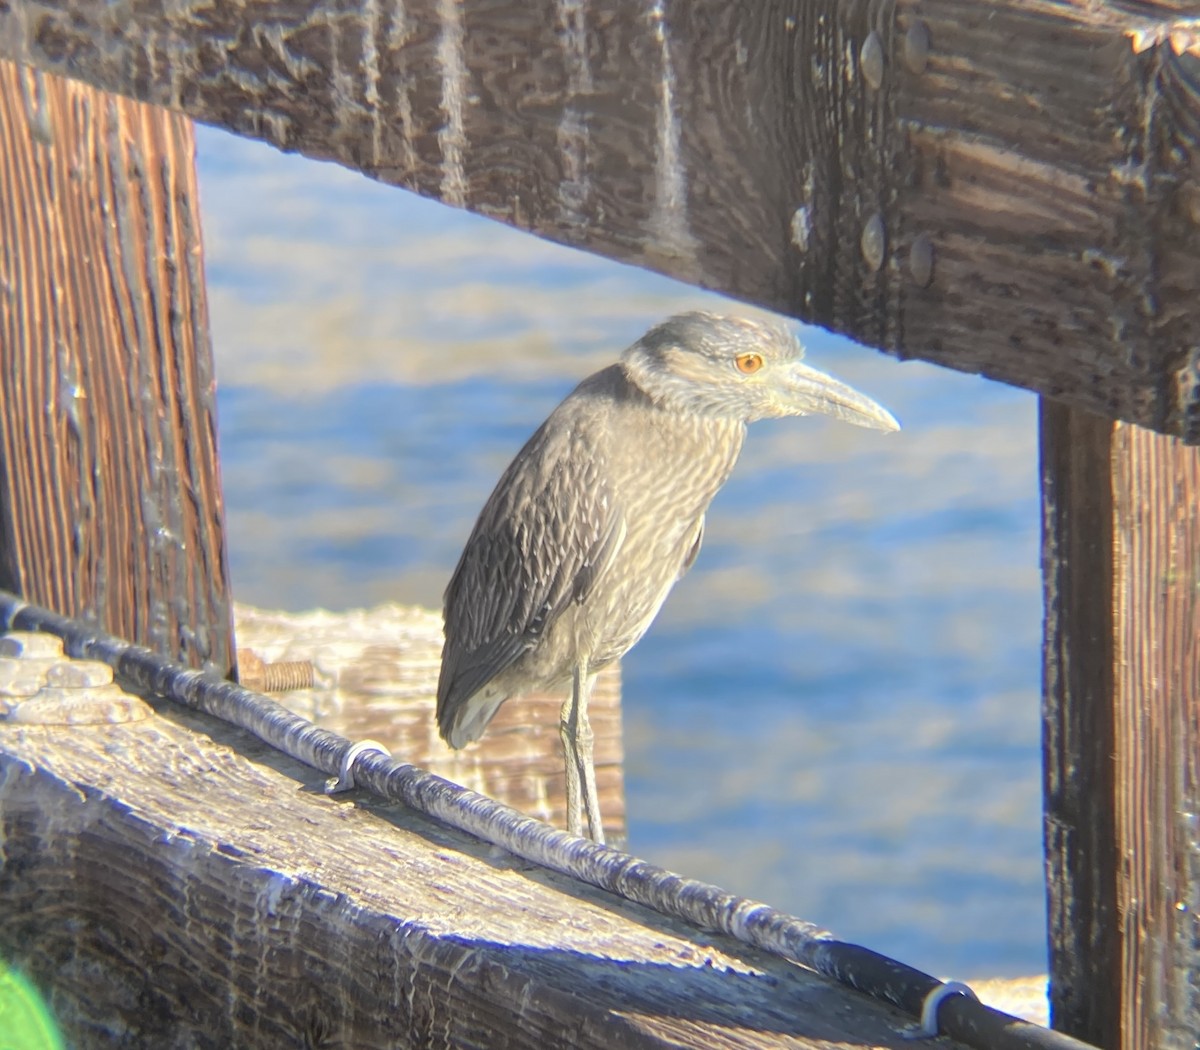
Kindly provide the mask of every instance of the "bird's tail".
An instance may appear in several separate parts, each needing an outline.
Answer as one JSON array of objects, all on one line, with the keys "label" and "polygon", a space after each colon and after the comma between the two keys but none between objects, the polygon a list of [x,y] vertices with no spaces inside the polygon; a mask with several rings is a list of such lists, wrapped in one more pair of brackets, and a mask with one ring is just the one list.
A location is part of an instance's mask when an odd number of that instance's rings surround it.
[{"label": "bird's tail", "polygon": [[488,725],[508,695],[489,685],[463,700],[448,702],[448,698],[438,697],[437,718],[440,735],[451,748],[458,749],[482,737]]}]

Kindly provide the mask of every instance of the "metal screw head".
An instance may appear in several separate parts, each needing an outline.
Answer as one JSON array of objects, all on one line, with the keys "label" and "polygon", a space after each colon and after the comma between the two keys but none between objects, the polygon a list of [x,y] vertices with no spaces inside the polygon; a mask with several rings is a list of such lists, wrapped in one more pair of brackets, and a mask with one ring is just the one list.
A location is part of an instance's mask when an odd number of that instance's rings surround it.
[{"label": "metal screw head", "polygon": [[884,222],[882,216],[877,212],[870,216],[864,226],[860,240],[860,247],[865,261],[872,272],[878,271],[882,265],[886,246],[886,234]]},{"label": "metal screw head", "polygon": [[903,53],[905,65],[913,73],[918,75],[924,72],[928,63],[930,47],[930,35],[926,25],[921,19],[914,19],[910,25],[904,39]]},{"label": "metal screw head", "polygon": [[928,234],[921,233],[914,240],[910,248],[908,261],[911,275],[915,283],[921,287],[927,287],[932,279],[934,256],[932,241]]},{"label": "metal screw head", "polygon": [[884,73],[884,56],[883,47],[877,31],[871,29],[862,46],[859,57],[862,75],[872,89],[877,90],[882,86]]}]

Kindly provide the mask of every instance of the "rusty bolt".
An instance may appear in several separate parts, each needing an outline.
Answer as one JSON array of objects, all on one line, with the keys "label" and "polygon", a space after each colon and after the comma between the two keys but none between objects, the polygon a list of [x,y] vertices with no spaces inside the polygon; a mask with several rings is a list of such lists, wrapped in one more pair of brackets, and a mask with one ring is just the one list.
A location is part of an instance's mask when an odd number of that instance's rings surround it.
[{"label": "rusty bolt", "polygon": [[245,688],[260,692],[279,692],[313,687],[315,680],[315,668],[310,660],[266,662],[252,650],[242,648],[238,653],[238,681]]}]

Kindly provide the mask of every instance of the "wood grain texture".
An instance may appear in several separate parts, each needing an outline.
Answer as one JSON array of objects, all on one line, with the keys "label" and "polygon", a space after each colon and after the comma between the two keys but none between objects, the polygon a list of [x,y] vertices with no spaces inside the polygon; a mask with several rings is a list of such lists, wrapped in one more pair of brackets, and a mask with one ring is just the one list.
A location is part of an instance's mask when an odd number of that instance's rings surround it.
[{"label": "wood grain texture", "polygon": [[1118,853],[1118,920],[1121,928],[1122,1022],[1127,1047],[1193,1048],[1200,1029],[1200,769],[1200,451],[1129,425],[1117,424],[1113,437],[1112,465],[1114,494],[1116,678],[1116,829]]},{"label": "wood grain texture", "polygon": [[717,936],[704,936],[641,908],[513,859],[400,807],[321,795],[321,777],[227,725],[170,705],[137,725],[81,728],[68,733],[0,724],[0,956],[25,968],[46,992],[72,1046],[179,1047],[713,1047],[907,1047],[904,1016],[800,968]]},{"label": "wood grain texture", "polygon": [[[419,608],[386,605],[364,610],[295,614],[236,607],[237,642],[270,660],[311,659],[317,671],[316,688],[282,693],[274,699],[318,724],[355,740],[375,739],[403,760],[501,801],[529,815],[565,828],[565,777],[558,723],[563,696],[538,694],[504,702],[482,741],[456,752],[439,738],[434,712],[442,639],[441,615]],[[595,736],[596,776],[605,831],[609,841],[623,842],[626,831],[619,665],[613,665],[599,674],[589,710]]]},{"label": "wood grain texture", "polygon": [[1200,1025],[1200,844],[1195,815],[1200,809],[1200,453],[1172,439],[1044,403],[1042,424],[1046,605],[1046,835],[1051,937],[1051,1000],[1056,1026],[1102,1046],[1116,1048],[1191,1048]]},{"label": "wood grain texture", "polygon": [[1115,827],[1115,698],[1112,568],[1113,526],[1110,460],[1112,422],[1044,401],[1041,408],[1041,462],[1043,506],[1043,577],[1045,597],[1043,736],[1044,808],[1052,1019],[1058,1028],[1112,1050],[1119,1048],[1121,988],[1120,947],[1117,938],[1117,841]]},{"label": "wood grain texture", "polygon": [[0,60],[0,437],[0,580],[4,586],[68,615],[89,618],[168,657],[227,673],[234,664],[215,434],[215,395],[204,292],[191,125],[185,118]]},{"label": "wood grain texture", "polygon": [[[658,270],[832,328],[884,350],[1002,379],[1094,412],[1200,440],[1200,317],[1189,305],[1200,275],[1200,56],[1183,0],[1099,3],[1088,0],[774,0],[768,3],[628,1],[596,7],[573,0],[384,0],[352,7],[339,3],[56,0],[5,0],[0,5],[0,54],[90,82],[310,156],[332,159],[380,179],[579,247]],[[918,61],[908,35],[920,20],[929,45]],[[872,31],[878,69],[866,77],[861,56]],[[862,252],[863,231],[875,220],[879,257]]]}]

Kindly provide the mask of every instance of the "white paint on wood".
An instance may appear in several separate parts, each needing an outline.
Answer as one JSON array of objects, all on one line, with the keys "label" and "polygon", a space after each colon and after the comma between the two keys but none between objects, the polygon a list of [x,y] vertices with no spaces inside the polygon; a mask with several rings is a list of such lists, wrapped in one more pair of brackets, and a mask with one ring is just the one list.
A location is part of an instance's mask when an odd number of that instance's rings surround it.
[{"label": "white paint on wood", "polygon": [[558,0],[558,14],[568,78],[565,107],[557,133],[557,140],[563,163],[563,177],[558,188],[558,197],[563,217],[572,224],[586,224],[582,211],[591,193],[587,157],[589,130],[584,108],[593,88],[591,71],[588,56],[584,0]]},{"label": "white paint on wood", "polygon": [[363,97],[371,119],[371,157],[374,164],[379,165],[382,155],[382,118],[379,82],[381,77],[378,46],[377,42],[381,34],[382,17],[378,0],[363,0],[363,44],[362,48],[363,64]]},{"label": "white paint on wood", "polygon": [[334,133],[336,138],[351,141],[358,137],[357,122],[354,118],[361,105],[356,78],[356,70],[344,68],[340,60],[342,45],[341,21],[335,17],[328,20],[331,39],[329,50],[329,67],[328,74],[332,90],[332,115],[335,127]]},{"label": "white paint on wood", "polygon": [[691,263],[688,276],[695,276],[695,261],[698,244],[690,229],[687,211],[688,191],[687,176],[680,157],[680,123],[675,101],[676,93],[676,77],[671,55],[669,29],[666,18],[665,0],[653,0],[650,15],[652,33],[660,48],[661,64],[656,131],[655,178],[655,203],[649,226],[652,242],[648,246],[648,253],[654,257],[666,256],[686,264]]},{"label": "white paint on wood", "polygon": [[464,53],[464,34],[459,0],[439,0],[438,7],[441,23],[441,33],[438,40],[437,53],[442,81],[442,96],[441,105],[445,120],[437,135],[442,157],[442,175],[441,192],[445,202],[458,207],[465,207],[467,190],[462,158],[466,146],[463,107],[468,77]]},{"label": "white paint on wood", "polygon": [[[416,172],[417,159],[413,141],[414,115],[409,91],[411,78],[405,69],[403,73],[395,78],[396,88],[395,105],[401,128],[403,170],[409,173]],[[404,48],[410,40],[412,30],[403,3],[398,0],[393,0],[386,5],[386,46],[395,61],[404,62]],[[371,1],[378,4],[378,0]]]}]

